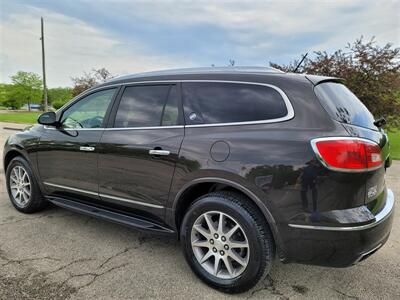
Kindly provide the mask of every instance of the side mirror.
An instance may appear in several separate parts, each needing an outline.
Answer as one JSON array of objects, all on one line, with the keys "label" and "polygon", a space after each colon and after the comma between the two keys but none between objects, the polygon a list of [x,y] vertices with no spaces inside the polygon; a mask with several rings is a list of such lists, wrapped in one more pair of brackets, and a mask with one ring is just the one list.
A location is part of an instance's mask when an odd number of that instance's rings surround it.
[{"label": "side mirror", "polygon": [[57,118],[55,112],[46,112],[42,114],[41,114],[38,119],[38,123],[44,125],[55,126],[59,125],[58,124]]}]

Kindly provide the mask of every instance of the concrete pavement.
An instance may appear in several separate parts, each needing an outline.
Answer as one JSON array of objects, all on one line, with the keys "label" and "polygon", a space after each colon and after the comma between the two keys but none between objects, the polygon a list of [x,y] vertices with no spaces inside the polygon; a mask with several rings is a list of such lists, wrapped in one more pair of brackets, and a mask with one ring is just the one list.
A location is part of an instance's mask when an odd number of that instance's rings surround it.
[{"label": "concrete pavement", "polygon": [[[0,170],[0,299],[173,299],[226,299],[230,298],[267,299],[400,299],[400,211],[396,210],[392,233],[386,245],[370,258],[353,267],[342,269],[327,268],[294,264],[284,265],[277,261],[270,275],[251,291],[240,295],[226,295],[211,289],[196,278],[185,262],[178,242],[173,239],[143,233],[104,221],[95,219],[55,207],[51,207],[40,213],[29,215],[20,214],[12,207],[5,189],[3,170]],[[398,208],[400,196],[400,160],[388,170],[386,181],[389,187],[394,191]],[[0,136],[1,152],[6,136],[15,133],[2,127],[17,127],[0,122]]]}]

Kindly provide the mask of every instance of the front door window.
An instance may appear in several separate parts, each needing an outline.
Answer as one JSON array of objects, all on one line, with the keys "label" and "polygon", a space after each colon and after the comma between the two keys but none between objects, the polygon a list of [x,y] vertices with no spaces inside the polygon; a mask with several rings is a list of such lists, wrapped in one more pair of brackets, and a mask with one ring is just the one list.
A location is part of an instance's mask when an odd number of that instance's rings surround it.
[{"label": "front door window", "polygon": [[82,99],[70,107],[63,113],[61,121],[62,127],[68,129],[95,128],[99,128],[103,127],[103,121],[116,89],[108,89],[102,91],[96,92]]}]

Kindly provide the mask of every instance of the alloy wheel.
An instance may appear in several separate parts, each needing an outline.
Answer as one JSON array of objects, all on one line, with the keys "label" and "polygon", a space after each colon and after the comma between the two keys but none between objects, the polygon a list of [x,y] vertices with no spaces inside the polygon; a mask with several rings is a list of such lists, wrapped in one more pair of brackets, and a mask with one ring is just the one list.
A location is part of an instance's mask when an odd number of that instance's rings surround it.
[{"label": "alloy wheel", "polygon": [[11,193],[15,201],[18,206],[23,207],[27,205],[31,197],[31,182],[28,174],[24,167],[17,165],[11,170],[10,175],[10,179],[9,181]]},{"label": "alloy wheel", "polygon": [[191,243],[193,252],[200,265],[209,273],[221,279],[233,279],[243,273],[247,266],[249,261],[250,251],[248,240],[243,229],[237,221],[232,217],[225,213],[217,211],[210,211],[199,216],[194,223],[191,232]]}]

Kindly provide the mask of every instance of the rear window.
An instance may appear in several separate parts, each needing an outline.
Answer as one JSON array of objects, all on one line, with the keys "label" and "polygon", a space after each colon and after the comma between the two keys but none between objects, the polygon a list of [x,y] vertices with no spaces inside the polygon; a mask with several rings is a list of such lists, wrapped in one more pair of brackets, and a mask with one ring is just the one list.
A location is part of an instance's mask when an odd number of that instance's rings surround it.
[{"label": "rear window", "polygon": [[282,97],[278,91],[270,87],[261,85],[236,83],[198,82],[189,82],[183,84],[184,111],[187,124],[209,124],[238,122],[255,121],[277,119],[286,116],[288,112],[286,105]]},{"label": "rear window", "polygon": [[370,129],[377,130],[377,127],[373,124],[374,120],[373,116],[367,108],[347,87],[342,84],[333,82],[327,82],[319,84],[315,88],[315,92],[324,108],[332,118],[340,122],[358,126],[365,127]]}]

